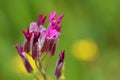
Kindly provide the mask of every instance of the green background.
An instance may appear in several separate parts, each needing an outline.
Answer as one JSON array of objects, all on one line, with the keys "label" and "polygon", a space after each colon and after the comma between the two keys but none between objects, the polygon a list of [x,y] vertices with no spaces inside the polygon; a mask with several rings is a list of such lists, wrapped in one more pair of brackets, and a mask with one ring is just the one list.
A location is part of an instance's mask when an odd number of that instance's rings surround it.
[{"label": "green background", "polygon": [[[49,13],[54,11],[55,10],[57,11],[57,15],[59,15],[63,13],[65,15],[63,19],[63,26],[62,30],[59,44],[56,53],[55,58],[52,59],[50,63],[54,66],[49,68],[49,72],[51,72],[51,77],[54,77],[54,73],[53,71],[55,67],[57,58],[58,58],[58,53],[61,49],[65,49],[66,51],[65,66],[65,80],[120,80],[120,0],[0,0],[0,80],[33,80],[33,78],[29,76],[27,76],[23,74],[18,74],[13,71],[10,66],[13,59],[18,54],[15,48],[14,49],[15,44],[19,43],[23,43],[24,38],[22,33],[21,32],[22,29],[26,29],[32,21],[37,21],[38,15],[41,13],[47,15],[47,19],[48,19]],[[93,61],[88,62],[76,59],[72,54],[71,49],[72,45],[78,40],[84,39],[85,38],[91,38],[96,41],[99,48],[99,53],[100,57]],[[48,20],[46,22],[46,26],[47,26]],[[13,65],[13,68],[15,68],[15,65]]]}]

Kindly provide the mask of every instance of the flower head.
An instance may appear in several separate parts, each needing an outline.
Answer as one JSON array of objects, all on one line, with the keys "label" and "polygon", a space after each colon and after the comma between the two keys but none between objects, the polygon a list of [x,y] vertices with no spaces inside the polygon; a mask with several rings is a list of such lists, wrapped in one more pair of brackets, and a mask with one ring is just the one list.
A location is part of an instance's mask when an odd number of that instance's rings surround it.
[{"label": "flower head", "polygon": [[[30,64],[28,60],[25,55],[25,53],[29,53],[29,55],[36,63],[37,68],[40,70],[41,74],[45,75],[45,73],[44,66],[42,61],[47,59],[44,59],[44,53],[48,54],[48,52],[50,56],[54,56],[57,46],[59,39],[60,34],[61,34],[60,32],[62,27],[61,24],[62,19],[64,15],[60,15],[59,17],[56,17],[56,11],[52,12],[54,13],[50,13],[49,22],[50,22],[47,29],[44,26],[44,25],[46,18],[47,17],[42,14],[40,14],[38,18],[38,22],[31,22],[29,28],[28,26],[27,30],[22,30],[23,33],[25,37],[25,41],[23,45],[17,45],[16,48],[18,52],[24,63],[26,69],[30,74],[33,70],[33,69]],[[61,51],[59,57],[60,55],[60,58],[57,65],[55,74],[57,79],[61,76],[61,71],[64,61],[64,51]],[[46,80],[45,76],[43,76],[45,79]]]}]

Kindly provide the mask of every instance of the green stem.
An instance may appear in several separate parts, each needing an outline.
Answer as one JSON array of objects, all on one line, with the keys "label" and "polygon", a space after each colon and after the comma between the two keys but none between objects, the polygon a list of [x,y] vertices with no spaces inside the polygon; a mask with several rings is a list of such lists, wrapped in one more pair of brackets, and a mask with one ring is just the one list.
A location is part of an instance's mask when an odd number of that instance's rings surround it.
[{"label": "green stem", "polygon": [[41,72],[36,60],[35,59],[35,64],[38,70]]},{"label": "green stem", "polygon": [[47,80],[46,71],[45,73],[44,66],[43,68],[40,58],[39,61],[39,65],[40,71],[44,79],[45,80]]},{"label": "green stem", "polygon": [[45,56],[44,54],[41,60],[41,63],[47,55],[47,53],[45,53]]},{"label": "green stem", "polygon": [[45,70],[46,72],[51,59],[51,55],[48,59]]},{"label": "green stem", "polygon": [[32,73],[33,77],[37,80],[39,80],[39,78],[35,75]]}]

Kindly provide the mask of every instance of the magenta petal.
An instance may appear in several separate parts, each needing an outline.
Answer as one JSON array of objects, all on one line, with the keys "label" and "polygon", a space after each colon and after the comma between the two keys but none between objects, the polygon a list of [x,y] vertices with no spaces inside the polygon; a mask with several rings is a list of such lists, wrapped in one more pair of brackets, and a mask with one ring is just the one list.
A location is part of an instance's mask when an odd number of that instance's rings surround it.
[{"label": "magenta petal", "polygon": [[23,58],[24,56],[23,51],[24,53],[23,45],[16,45],[15,47],[17,50],[20,56]]},{"label": "magenta petal", "polygon": [[61,31],[62,26],[59,26],[57,25],[53,28],[59,32]]},{"label": "magenta petal", "polygon": [[49,44],[50,42],[49,41],[45,39],[44,43],[41,49],[41,51],[42,53],[47,52],[48,52],[49,48]]},{"label": "magenta petal", "polygon": [[27,31],[23,30],[22,31],[23,33],[26,38],[27,38]]},{"label": "magenta petal", "polygon": [[61,20],[64,16],[64,14],[61,15],[57,18]]},{"label": "magenta petal", "polygon": [[62,62],[58,65],[57,66],[55,74],[57,79],[58,80],[59,79],[62,73],[61,69],[62,71],[63,62]]},{"label": "magenta petal", "polygon": [[49,39],[54,39],[54,37],[59,35],[60,34],[57,30],[53,29],[51,28],[53,27],[49,28],[47,34],[46,35],[46,39],[51,40]]},{"label": "magenta petal", "polygon": [[59,32],[55,30],[50,30],[49,35],[48,33],[49,37],[48,35],[47,39],[53,39],[55,37],[53,36],[59,35]]},{"label": "magenta petal", "polygon": [[54,13],[50,13],[49,21],[51,22],[55,17],[56,19],[56,11],[52,12]]},{"label": "magenta petal", "polygon": [[40,14],[38,18],[38,27],[41,25],[43,25],[46,19],[46,18],[47,17],[42,14]]},{"label": "magenta petal", "polygon": [[40,36],[40,32],[33,32],[34,36],[33,41],[33,46],[37,41],[38,43],[38,40]]},{"label": "magenta petal", "polygon": [[61,51],[60,55],[59,53],[60,61],[64,61],[65,53],[65,51]]},{"label": "magenta petal", "polygon": [[58,38],[56,36],[56,38],[50,41],[49,48],[49,52],[51,56],[54,56],[58,42]]},{"label": "magenta petal", "polygon": [[33,33],[29,32],[29,27],[27,31],[23,30],[22,31],[26,39],[30,41],[30,40],[32,36],[32,34]]},{"label": "magenta petal", "polygon": [[25,58],[23,60],[25,67],[27,71],[27,72],[31,73],[33,70],[33,69],[30,64],[28,60]]},{"label": "magenta petal", "polygon": [[38,43],[37,43],[33,45],[32,48],[32,57],[34,60],[38,60],[39,58],[39,54],[40,52],[38,48]]},{"label": "magenta petal", "polygon": [[27,53],[31,52],[30,51],[30,41],[28,40],[26,40],[24,46],[24,51]]},{"label": "magenta petal", "polygon": [[51,49],[50,52],[50,53],[52,57],[55,53],[56,48],[56,44],[53,44]]}]

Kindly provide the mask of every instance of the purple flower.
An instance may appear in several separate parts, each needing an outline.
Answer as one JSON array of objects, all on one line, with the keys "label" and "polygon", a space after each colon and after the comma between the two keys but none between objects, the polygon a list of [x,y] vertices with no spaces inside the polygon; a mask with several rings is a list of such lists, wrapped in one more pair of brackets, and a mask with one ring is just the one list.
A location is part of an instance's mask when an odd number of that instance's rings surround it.
[{"label": "purple flower", "polygon": [[54,13],[51,12],[50,14],[49,21],[52,22],[56,17],[56,11],[52,12]]},{"label": "purple flower", "polygon": [[39,55],[40,51],[39,50],[38,43],[35,43],[32,47],[32,57],[34,60],[38,60],[39,59]]},{"label": "purple flower", "polygon": [[54,37],[57,36],[60,34],[57,30],[52,28],[53,27],[49,27],[47,32],[46,33],[46,39],[48,40],[56,38]]},{"label": "purple flower", "polygon": [[58,40],[58,37],[54,37],[56,38],[52,40],[50,40],[49,47],[49,52],[52,57],[55,53],[58,42],[59,38]]},{"label": "purple flower", "polygon": [[62,73],[61,69],[62,71],[62,67],[64,62],[65,51],[61,51],[59,55],[59,61],[58,61],[55,73],[56,77],[57,80],[59,79]]},{"label": "purple flower", "polygon": [[38,26],[43,25],[46,19],[46,16],[42,15],[44,14],[40,14],[38,18]]},{"label": "purple flower", "polygon": [[59,32],[61,31],[62,26],[54,25],[56,26],[52,26],[52,28]]},{"label": "purple flower", "polygon": [[33,37],[32,50],[32,58],[36,60],[38,60],[40,51],[39,52],[38,41],[40,36],[40,32],[33,32],[34,37]]},{"label": "purple flower", "polygon": [[49,48],[50,41],[45,39],[44,43],[41,49],[42,54],[43,53],[48,52]]},{"label": "purple flower", "polygon": [[52,26],[57,25],[59,24],[64,16],[63,14],[61,15],[57,18],[56,17],[56,11],[52,12],[54,13],[50,13],[50,15],[49,20]]},{"label": "purple flower", "polygon": [[[25,37],[25,40],[24,45],[17,45],[16,48],[18,52],[24,63],[24,65],[27,71],[30,73],[34,70],[33,69],[30,64],[25,55],[25,53],[29,53],[30,56],[36,61],[38,61],[40,59],[45,59],[43,58],[42,58],[41,54],[45,53],[49,53],[51,55],[49,56],[54,56],[56,49],[58,43],[61,30],[62,26],[61,27],[61,22],[64,15],[63,14],[58,17],[56,17],[56,11],[52,12],[54,13],[50,13],[49,20],[50,23],[49,24],[47,30],[44,26],[44,25],[46,18],[47,17],[42,14],[41,13],[38,17],[38,22],[31,22],[29,28],[28,26],[27,30],[22,30],[23,33]],[[57,79],[59,79],[61,75],[61,71],[64,61],[64,53],[66,52],[62,51],[61,51],[59,55],[60,57],[59,61],[58,61],[55,73]],[[38,63],[38,64],[42,65],[39,63]],[[29,52],[31,51],[32,53]]]},{"label": "purple flower", "polygon": [[40,32],[33,32],[34,37],[33,40],[33,46],[37,41],[38,43],[38,40],[40,36]]},{"label": "purple flower", "polygon": [[45,40],[41,50],[41,52],[45,53],[43,52],[49,52],[51,56],[53,56],[55,52],[58,42],[60,33],[62,26],[59,26],[59,22],[60,23],[62,18],[63,18],[64,15],[62,15],[57,18],[56,17],[56,11],[52,12],[54,13],[50,13],[50,15],[49,20],[51,24],[49,25],[48,29],[43,32],[45,35]]},{"label": "purple flower", "polygon": [[26,57],[25,56],[23,45],[17,45],[15,46],[18,52],[24,63],[26,69],[30,74],[33,70],[33,69],[30,64]]},{"label": "purple flower", "polygon": [[58,41],[58,37],[60,34],[60,32],[55,29],[54,29],[51,27],[50,26],[46,32],[44,32],[45,36],[45,41],[43,46],[41,50],[43,52],[49,52],[51,56],[53,56],[55,52]]},{"label": "purple flower", "polygon": [[55,53],[56,48],[58,43],[58,39],[59,40],[57,36],[53,39],[48,40],[46,38],[45,41],[41,49],[41,51],[42,53],[47,52],[49,52],[52,57]]},{"label": "purple flower", "polygon": [[28,53],[30,52],[30,42],[32,35],[31,31],[30,33],[29,31],[29,27],[27,31],[23,30],[22,31],[25,37],[25,38],[24,51]]},{"label": "purple flower", "polygon": [[29,30],[29,29],[28,27],[27,31],[23,30],[22,31],[24,35],[27,40],[30,40],[32,36],[32,34]]}]

